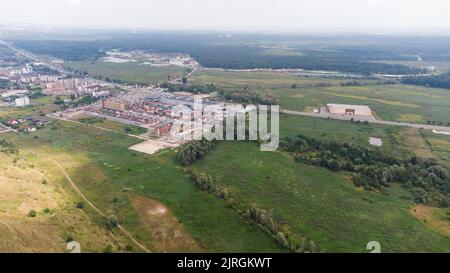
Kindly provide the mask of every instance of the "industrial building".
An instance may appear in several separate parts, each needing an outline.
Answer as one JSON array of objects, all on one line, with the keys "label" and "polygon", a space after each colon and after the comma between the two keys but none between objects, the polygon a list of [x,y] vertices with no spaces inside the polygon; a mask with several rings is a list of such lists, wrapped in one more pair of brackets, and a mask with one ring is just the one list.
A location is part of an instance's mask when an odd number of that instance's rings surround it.
[{"label": "industrial building", "polygon": [[110,99],[106,100],[103,100],[102,102],[102,106],[105,110],[106,109],[117,111],[125,111],[126,109],[125,103],[124,100],[118,99]]},{"label": "industrial building", "polygon": [[25,96],[25,97],[16,98],[15,101],[16,108],[17,107],[24,107],[30,105],[30,101],[28,97]]},{"label": "industrial building", "polygon": [[368,117],[373,115],[371,110],[370,107],[363,105],[355,105],[335,104],[327,104],[326,106],[329,113],[334,114],[340,115],[361,116],[368,116]]}]

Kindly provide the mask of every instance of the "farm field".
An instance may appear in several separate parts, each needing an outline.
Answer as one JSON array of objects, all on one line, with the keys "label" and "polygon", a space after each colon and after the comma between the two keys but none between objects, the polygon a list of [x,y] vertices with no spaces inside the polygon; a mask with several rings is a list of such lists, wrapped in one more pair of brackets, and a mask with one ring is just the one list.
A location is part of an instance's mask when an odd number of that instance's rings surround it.
[{"label": "farm field", "polygon": [[344,174],[336,174],[325,169],[296,163],[291,157],[283,153],[260,152],[258,145],[251,143],[237,143],[225,142],[218,145],[217,149],[211,152],[203,159],[189,167],[199,172],[204,172],[216,179],[219,185],[228,189],[231,195],[245,203],[255,203],[265,209],[272,211],[274,218],[285,225],[285,228],[300,236],[306,236],[313,239],[321,250],[328,252],[364,252],[367,241],[374,240],[381,242],[383,252],[404,252],[449,251],[450,238],[436,232],[420,222],[409,212],[412,202],[407,191],[397,186],[390,187],[385,194],[360,190],[355,187]]},{"label": "farm field", "polygon": [[132,62],[128,63],[114,63],[99,61],[78,61],[74,62],[69,62],[65,65],[71,68],[71,69],[88,72],[90,76],[100,76],[104,79],[110,79],[132,84],[143,84],[164,82],[168,80],[168,77],[173,80],[181,77],[188,72],[186,68],[176,66],[158,67]]},{"label": "farm field", "polygon": [[[33,135],[19,134],[5,134],[0,136],[13,142],[21,149],[32,147],[45,149],[47,153],[43,154],[35,152],[39,156],[57,159],[59,153],[72,160],[58,160],[88,199],[108,215],[113,214],[117,216],[121,224],[138,240],[153,250],[163,251],[160,242],[156,242],[146,228],[153,223],[144,222],[138,212],[142,210],[137,202],[132,202],[128,193],[135,193],[161,202],[178,220],[193,239],[202,251],[239,252],[276,252],[283,251],[273,239],[258,227],[242,217],[220,200],[197,189],[193,183],[179,169],[172,151],[160,153],[156,156],[148,156],[128,150],[129,146],[138,143],[136,139],[119,134],[77,124],[59,121],[55,121],[50,128],[41,129]],[[189,249],[180,248],[176,251],[188,251]],[[103,223],[104,219],[98,219],[99,223]]]}]

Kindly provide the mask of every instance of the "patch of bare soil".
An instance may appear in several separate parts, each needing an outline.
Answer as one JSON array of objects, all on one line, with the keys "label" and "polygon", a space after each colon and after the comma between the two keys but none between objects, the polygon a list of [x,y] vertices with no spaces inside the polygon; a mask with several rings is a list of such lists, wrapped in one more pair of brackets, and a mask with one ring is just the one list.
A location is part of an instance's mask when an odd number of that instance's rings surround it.
[{"label": "patch of bare soil", "polygon": [[186,229],[170,211],[169,209],[159,202],[150,198],[134,195],[136,196],[132,196],[132,204],[139,214],[140,220],[148,231],[153,240],[153,251],[158,252],[172,253],[175,252],[190,252],[201,251],[200,248]]},{"label": "patch of bare soil", "polygon": [[435,212],[440,209],[438,208],[431,207],[420,204],[412,207],[410,211],[415,217],[425,224],[431,227],[444,235],[449,236],[450,238],[450,221],[442,219],[439,219],[439,217],[435,216]]}]

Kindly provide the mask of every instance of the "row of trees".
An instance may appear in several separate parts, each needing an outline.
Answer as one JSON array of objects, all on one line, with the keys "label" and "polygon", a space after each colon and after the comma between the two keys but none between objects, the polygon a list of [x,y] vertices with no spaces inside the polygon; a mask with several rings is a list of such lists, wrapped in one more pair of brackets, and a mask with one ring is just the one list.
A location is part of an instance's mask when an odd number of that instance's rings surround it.
[{"label": "row of trees", "polygon": [[180,91],[184,92],[188,92],[198,94],[207,94],[218,91],[217,90],[217,88],[214,84],[198,85],[178,84],[174,84],[166,82],[161,84],[160,85],[161,88],[166,88],[171,92],[180,92]]},{"label": "row of trees", "polygon": [[212,194],[216,196],[225,200],[225,201],[229,199],[229,194],[227,189],[219,186],[214,179],[210,176],[203,173],[198,173],[188,170],[185,171],[201,190]]},{"label": "row of trees", "polygon": [[[198,173],[191,170],[184,170],[187,175],[193,180],[198,188],[213,195],[233,204],[233,207],[240,211],[244,211],[243,215],[250,220],[259,226],[269,234],[282,246],[293,252],[303,253],[312,252],[316,252],[317,250],[316,244],[311,240],[307,238],[302,238],[301,241],[292,239],[283,232],[280,225],[276,224],[271,211],[261,208],[255,204],[249,206],[245,204],[243,206],[241,203],[238,196],[234,196],[231,200],[228,189],[220,186],[212,177],[203,173]],[[243,210],[237,209],[239,207],[243,208]]]},{"label": "row of trees", "polygon": [[215,141],[209,141],[205,139],[201,140],[197,140],[189,142],[184,145],[179,149],[178,154],[177,156],[180,163],[184,166],[190,165],[191,164],[197,160],[203,158],[210,150],[214,149],[215,145]]},{"label": "row of trees", "polygon": [[248,86],[246,86],[241,90],[220,90],[219,93],[225,100],[243,103],[251,104],[274,105],[278,104],[278,103],[275,97],[271,96],[263,96],[259,94],[253,90]]},{"label": "row of trees", "polygon": [[353,181],[357,186],[361,186],[369,190],[381,189],[388,186],[392,183],[400,183],[411,190],[415,202],[436,206],[446,207],[450,207],[450,180],[446,169],[438,165],[436,160],[413,157],[406,159],[387,154],[378,149],[370,149],[346,143],[338,143],[334,141],[321,141],[300,135],[294,138],[286,138],[281,141],[281,147],[286,150],[294,154],[296,160],[300,162],[327,168],[333,171],[348,171],[353,172]]}]

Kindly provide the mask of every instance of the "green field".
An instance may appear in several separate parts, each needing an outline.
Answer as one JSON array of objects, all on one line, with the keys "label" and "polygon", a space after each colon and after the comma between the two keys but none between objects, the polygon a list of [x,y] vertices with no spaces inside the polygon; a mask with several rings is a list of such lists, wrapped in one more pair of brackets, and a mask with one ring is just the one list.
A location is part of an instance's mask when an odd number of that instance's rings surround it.
[{"label": "green field", "polygon": [[[440,125],[448,125],[450,121],[450,92],[444,89],[430,88],[401,84],[379,85],[374,80],[362,79],[355,81],[365,85],[359,86],[340,86],[350,79],[299,77],[287,72],[270,72],[266,71],[246,72],[212,70],[196,72],[193,76],[192,83],[204,84],[213,83],[221,88],[230,89],[239,89],[247,85],[260,94],[274,96],[282,108],[291,110],[308,111],[328,103],[355,104],[370,106],[380,118],[386,120],[419,123],[435,122]],[[293,84],[297,84],[297,88],[292,88]],[[333,86],[323,86],[324,84]]]},{"label": "green field", "polygon": [[383,252],[397,252],[450,251],[450,239],[428,228],[409,213],[412,203],[408,192],[396,186],[389,189],[384,194],[357,190],[345,175],[337,174],[324,169],[294,162],[292,158],[282,153],[260,152],[258,146],[252,143],[221,143],[215,151],[211,152],[202,160],[192,165],[193,169],[210,174],[217,179],[218,184],[230,190],[230,196],[235,196],[245,203],[256,203],[260,206],[273,212],[274,218],[288,226],[288,229],[301,236],[306,236],[313,239],[321,249],[327,252],[364,252],[368,241],[380,241]]},{"label": "green field", "polygon": [[[167,152],[154,156],[147,156],[138,154],[126,148],[136,143],[136,139],[119,134],[67,122],[55,121],[51,128],[45,128],[33,134],[5,134],[0,137],[11,140],[18,145],[20,149],[41,148],[46,150],[45,158],[59,158],[61,154],[73,160],[60,160],[62,164],[82,191],[96,206],[109,213],[114,213],[128,230],[137,238],[151,245],[151,241],[139,222],[136,212],[130,208],[129,201],[123,197],[124,191],[133,191],[158,200],[168,207],[192,235],[204,251],[227,252],[276,252],[283,251],[273,239],[258,227],[242,217],[226,204],[217,198],[197,189],[192,181],[183,174],[174,160],[174,152]],[[115,197],[119,197],[120,202],[111,202]]]},{"label": "green field", "polygon": [[[266,71],[235,71],[215,70],[212,69],[208,70],[196,71],[191,78],[191,82],[199,85],[213,83],[222,88],[241,88],[247,85],[249,85],[255,88],[287,88],[295,84],[299,86],[315,86],[318,84],[322,84],[341,85],[339,83],[349,81],[344,79],[318,78],[313,77],[309,78],[296,76],[294,73],[290,72]],[[372,80],[358,80],[358,82],[371,83],[376,82]]]},{"label": "green field", "polygon": [[354,104],[361,104],[370,106],[377,114],[381,119],[399,121],[419,123],[425,123],[429,121],[441,122],[446,125],[450,122],[450,91],[442,89],[428,88],[397,84],[399,85],[375,85],[351,87],[298,88],[296,89],[289,88],[281,89],[257,89],[262,94],[273,95],[278,98],[281,107],[292,110],[304,111],[311,107],[318,107],[324,104],[331,103]]},{"label": "green field", "polygon": [[172,79],[176,79],[182,77],[187,71],[187,69],[179,66],[156,67],[135,62],[123,63],[116,63],[100,61],[78,61],[74,62],[69,62],[65,65],[76,70],[84,71],[88,72],[90,76],[101,76],[106,79],[107,78],[133,84],[143,84],[164,82],[167,81],[169,76]]},{"label": "green field", "polygon": [[280,119],[280,131],[281,137],[294,137],[299,134],[315,138],[319,140],[332,140],[340,142],[354,143],[361,146],[372,147],[369,143],[369,138],[374,137],[381,138],[383,142],[382,150],[392,153],[410,154],[410,147],[405,146],[404,139],[400,139],[400,133],[405,130],[399,127],[387,126],[370,124],[366,125],[363,123],[354,123],[347,121],[343,121],[319,118],[315,118],[286,115],[282,115]]},{"label": "green field", "polygon": [[113,121],[112,121],[105,119],[94,117],[84,116],[76,120],[87,125],[95,126],[115,131],[122,133],[137,135],[143,134],[147,132],[147,129],[140,127],[132,125],[127,125]]},{"label": "green field", "polygon": [[[30,100],[31,105],[23,108],[11,107],[0,107],[0,118],[4,119],[25,117],[28,116],[34,116],[42,114],[47,114],[52,112],[61,110],[61,106],[54,104],[56,97],[52,96],[44,96],[39,98]],[[61,100],[62,99],[70,98],[67,96],[60,96]]]}]

